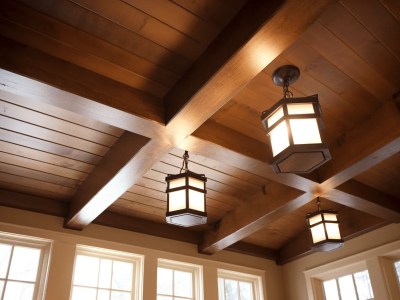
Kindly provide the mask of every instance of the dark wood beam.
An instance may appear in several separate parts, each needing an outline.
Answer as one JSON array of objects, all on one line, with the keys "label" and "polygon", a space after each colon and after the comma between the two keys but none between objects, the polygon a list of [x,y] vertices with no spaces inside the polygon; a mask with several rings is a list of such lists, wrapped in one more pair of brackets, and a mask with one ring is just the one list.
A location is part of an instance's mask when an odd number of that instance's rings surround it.
[{"label": "dark wood beam", "polygon": [[343,135],[337,142],[329,147],[332,156],[331,160],[319,168],[318,172],[322,182],[320,188],[322,193],[338,186],[395,154],[400,151],[400,110],[396,101],[392,101],[386,103],[373,114],[358,125]]},{"label": "dark wood beam", "polygon": [[83,183],[74,197],[71,202],[70,211],[65,223],[65,227],[76,229],[82,229],[90,223],[127,190],[138,180],[139,180],[146,171],[152,167],[155,159],[159,160],[164,152],[169,150],[166,145],[158,142],[129,132],[125,132]]},{"label": "dark wood beam", "polygon": [[[345,206],[339,213],[340,229],[342,237],[345,241],[345,242],[360,235],[384,226],[390,223],[378,218],[369,216],[363,213],[359,212]],[[310,230],[306,229],[298,236],[290,241],[279,250],[279,256],[277,260],[277,265],[282,265],[310,254],[314,253],[311,247],[312,245],[312,240]],[[346,242],[343,246],[346,247]]]},{"label": "dark wood beam", "polygon": [[200,253],[212,254],[224,249],[229,246],[241,240],[247,236],[257,231],[269,223],[276,220],[281,217],[296,210],[310,201],[314,199],[314,195],[289,188],[277,183],[271,182],[266,186],[266,194],[262,193],[252,196],[244,203],[236,207],[232,212],[227,215],[216,224],[214,230],[210,230],[204,234],[202,243],[199,247]]},{"label": "dark wood beam", "polygon": [[394,222],[400,222],[400,200],[394,197],[381,192],[355,180],[350,180],[322,195],[322,197],[329,199],[329,200],[352,208],[389,221]]},{"label": "dark wood beam", "polygon": [[271,260],[276,260],[278,256],[278,251],[273,249],[271,249],[256,245],[243,242],[237,242],[224,249],[225,250],[227,251],[239,253],[258,257]]},{"label": "dark wood beam", "polygon": [[68,202],[59,201],[37,196],[25,194],[8,190],[0,189],[0,205],[3,206],[32,211],[34,212],[63,217],[67,216],[68,212]]}]

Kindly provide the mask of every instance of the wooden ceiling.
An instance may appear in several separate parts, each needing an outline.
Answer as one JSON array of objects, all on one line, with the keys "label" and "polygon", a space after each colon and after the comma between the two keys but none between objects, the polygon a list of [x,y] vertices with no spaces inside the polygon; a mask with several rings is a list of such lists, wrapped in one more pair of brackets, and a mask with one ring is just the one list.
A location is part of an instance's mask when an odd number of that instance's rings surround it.
[{"label": "wooden ceiling", "polygon": [[[310,253],[311,238],[305,223],[305,214],[316,210],[315,197],[322,197],[322,207],[339,210],[342,234],[346,240],[389,223],[400,221],[400,7],[397,0],[303,0],[281,1],[209,0],[188,1],[182,0],[69,0],[0,0],[0,204],[64,217],[66,228],[84,230],[90,223],[95,223],[198,244],[200,253],[212,254],[224,249],[273,259],[282,264]],[[301,69],[301,77],[291,88],[295,96],[319,94],[325,125],[323,135],[332,155],[332,160],[305,177],[293,174],[275,175],[268,163],[271,155],[260,119],[261,112],[276,103],[282,97],[282,90],[271,82],[271,73],[283,64],[294,64]],[[189,169],[207,176],[207,224],[190,228],[175,227],[165,223],[166,200],[165,175],[179,173],[184,149],[190,153]]]}]

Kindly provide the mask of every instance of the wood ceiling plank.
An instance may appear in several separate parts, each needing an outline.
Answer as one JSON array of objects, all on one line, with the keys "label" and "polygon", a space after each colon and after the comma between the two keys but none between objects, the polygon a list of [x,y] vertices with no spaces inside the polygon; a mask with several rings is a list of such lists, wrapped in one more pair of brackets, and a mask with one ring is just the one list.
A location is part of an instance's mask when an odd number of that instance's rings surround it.
[{"label": "wood ceiling plank", "polygon": [[257,231],[268,223],[273,221],[280,217],[297,209],[312,200],[315,197],[311,194],[288,188],[276,183],[271,183],[267,186],[265,195],[261,193],[254,197],[252,197],[245,203],[236,207],[233,211],[224,217],[217,225],[216,230],[211,230],[205,233],[203,240],[198,250],[202,253],[213,254]]},{"label": "wood ceiling plank", "polygon": [[27,6],[52,17],[73,27],[78,28],[83,31],[116,46],[134,54],[144,59],[171,71],[180,70],[179,73],[187,69],[190,63],[187,59],[145,38],[140,35],[112,22],[111,21],[72,2],[65,0],[60,0],[55,3],[48,0],[39,0],[34,2],[27,0],[18,0]]},{"label": "wood ceiling plank", "polygon": [[[345,241],[347,241],[360,235],[374,230],[388,224],[388,222],[374,217],[369,216],[360,212],[355,211],[350,208],[344,207],[339,213],[340,229],[342,237]],[[306,229],[294,239],[289,242],[279,250],[279,257],[277,260],[277,265],[282,265],[307,255],[313,253],[312,247],[312,242],[310,230]]]},{"label": "wood ceiling plank", "polygon": [[368,186],[354,180],[350,180],[322,195],[321,196],[330,200],[364,212],[382,219],[396,223],[400,222],[400,199],[390,196]]},{"label": "wood ceiling plank", "polygon": [[[296,40],[305,29],[314,22],[325,7],[334,1],[305,1],[282,2],[278,1],[271,2],[255,1],[248,2],[201,57],[196,61],[188,71],[167,95],[164,99],[166,110],[166,114],[170,129],[178,133],[184,128],[190,128],[194,131],[245,86],[274,59],[292,43]],[[174,117],[179,111],[179,118]],[[288,20],[298,20],[294,23]],[[202,110],[205,105],[208,110]],[[286,29],[282,35],[282,28]],[[212,98],[212,102],[205,100]]]},{"label": "wood ceiling plank", "polygon": [[113,145],[118,138],[108,134],[76,124],[39,112],[15,105],[11,103],[0,100],[0,105],[1,115],[4,116],[29,123],[35,125],[52,130],[55,127],[57,132],[59,132],[73,136],[102,145],[109,147]]},{"label": "wood ceiling plank", "polygon": [[27,158],[33,158],[38,161],[46,163],[51,164],[85,173],[89,173],[94,169],[94,165],[83,162],[76,160],[45,152],[15,144],[9,143],[4,141],[0,141],[0,147],[1,151],[6,153],[24,157]]},{"label": "wood ceiling plank", "polygon": [[[69,202],[72,196],[73,195],[67,195],[54,192],[42,189],[39,189],[39,187],[35,187],[25,186],[17,183],[11,182],[0,181],[0,189],[1,189],[27,195],[31,195],[37,197],[41,197],[49,199],[56,201]],[[29,211],[29,206],[27,208]]]},{"label": "wood ceiling plank", "polygon": [[24,194],[6,190],[0,188],[0,201],[1,205],[21,209],[23,209],[40,213],[48,214],[61,217],[66,217],[68,210],[68,204],[64,202],[52,200],[47,198]]},{"label": "wood ceiling plank", "polygon": [[386,48],[347,10],[341,5],[337,4],[323,14],[319,21],[366,61],[388,81],[395,86],[400,86],[400,79],[398,75],[398,71],[400,68],[400,61]]},{"label": "wood ceiling plank", "polygon": [[333,158],[318,169],[318,173],[322,182],[321,187],[322,192],[327,191],[345,182],[400,151],[400,111],[394,100],[387,103],[379,109],[371,116],[343,135],[338,142],[330,146],[330,151]]},{"label": "wood ceiling plank", "polygon": [[[14,132],[8,131],[0,128],[1,139],[5,142],[12,143],[21,147],[31,148],[35,150],[49,153],[52,155],[56,155],[61,157],[59,162],[61,163],[64,158],[70,159],[85,163],[92,165],[96,165],[100,161],[102,157],[97,155],[92,154],[69,147],[60,145],[50,142],[28,136]],[[50,162],[48,163],[54,164],[54,162]],[[61,165],[62,168],[65,165]],[[56,163],[55,165],[60,165]],[[13,151],[10,153],[14,153]],[[40,160],[39,158],[36,160]],[[3,151],[7,152],[6,150]]]},{"label": "wood ceiling plank", "polygon": [[381,0],[381,2],[385,7],[386,9],[392,13],[392,14],[397,20],[400,24],[400,3],[396,0]]}]

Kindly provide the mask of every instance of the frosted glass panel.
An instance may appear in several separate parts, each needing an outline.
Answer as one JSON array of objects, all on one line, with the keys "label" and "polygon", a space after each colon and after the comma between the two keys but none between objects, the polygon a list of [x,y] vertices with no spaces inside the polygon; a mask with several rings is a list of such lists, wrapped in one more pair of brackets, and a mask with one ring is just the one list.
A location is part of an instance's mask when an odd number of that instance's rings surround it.
[{"label": "frosted glass panel", "polygon": [[322,219],[321,214],[318,214],[314,216],[310,218],[309,217],[309,221],[310,225],[313,225],[317,223],[322,221]]},{"label": "frosted glass panel", "polygon": [[323,283],[325,296],[326,300],[340,300],[339,297],[338,291],[337,284],[335,279],[331,279],[333,280],[325,281]]},{"label": "frosted glass panel", "polygon": [[173,270],[159,267],[157,270],[157,293],[160,294],[172,295],[173,291],[173,285],[172,287],[173,279]]},{"label": "frosted glass panel", "polygon": [[0,244],[0,278],[1,278],[5,279],[7,272],[8,267],[10,262],[10,258],[12,246],[10,245],[4,244]]},{"label": "frosted glass panel", "polygon": [[341,277],[337,280],[339,281],[340,294],[342,299],[351,300],[357,300],[356,292],[354,287],[352,275],[348,275],[346,276]]},{"label": "frosted glass panel", "polygon": [[283,108],[281,107],[280,106],[267,120],[268,128],[269,128],[282,118],[284,116],[283,112]]},{"label": "frosted glass panel", "polygon": [[324,213],[324,219],[327,221],[337,221],[337,215],[332,213]]},{"label": "frosted glass panel", "polygon": [[283,121],[269,133],[271,141],[273,156],[275,156],[285,149],[290,145],[288,136],[288,132],[286,124],[287,123]]},{"label": "frosted glass panel", "polygon": [[174,211],[187,208],[186,207],[186,190],[181,190],[177,191],[169,193],[169,211]]},{"label": "frosted glass panel", "polygon": [[204,189],[204,182],[200,180],[195,178],[189,177],[189,185],[193,187],[199,188],[200,189]]},{"label": "frosted glass panel", "polygon": [[205,197],[203,193],[197,191],[189,190],[189,208],[199,211],[205,211],[204,202],[204,197]]},{"label": "frosted glass panel", "polygon": [[132,289],[133,270],[133,266],[131,263],[116,261],[114,261],[113,265],[113,269],[112,288],[120,290],[129,291]]},{"label": "frosted glass panel", "polygon": [[294,144],[313,144],[322,143],[317,122],[316,119],[294,119],[290,121],[290,125]]},{"label": "frosted glass panel", "polygon": [[327,223],[325,224],[329,239],[341,239],[341,237],[338,224],[331,223]]},{"label": "frosted glass panel", "polygon": [[174,271],[174,291],[175,291],[174,295],[177,296],[192,298],[192,273],[188,272],[178,271]]},{"label": "frosted glass panel", "polygon": [[289,104],[287,105],[288,113],[289,115],[304,114],[314,114],[314,108],[312,103],[292,103],[294,104]]},{"label": "frosted glass panel", "polygon": [[34,288],[34,284],[28,283],[16,282],[8,281],[5,289],[4,300],[29,300],[33,299]]},{"label": "frosted glass panel", "polygon": [[312,237],[313,241],[313,243],[316,243],[325,240],[326,238],[323,224],[319,224],[311,228]]},{"label": "frosted glass panel", "polygon": [[73,289],[72,296],[71,300],[96,300],[96,290],[95,288],[91,288],[79,287],[74,286]]},{"label": "frosted glass panel", "polygon": [[11,264],[10,271],[8,278],[17,280],[30,281],[35,282],[40,258],[41,250],[39,249],[29,248],[25,247],[15,246],[13,252]]},{"label": "frosted glass panel", "polygon": [[74,281],[73,281],[75,285],[80,285],[93,287],[97,287],[97,283],[99,271],[99,262],[100,262],[99,258],[88,256],[81,255],[77,255],[74,276]]},{"label": "frosted glass panel", "polygon": [[184,186],[186,185],[185,180],[187,178],[183,177],[181,178],[179,178],[169,181],[169,188],[171,189],[179,187]]}]

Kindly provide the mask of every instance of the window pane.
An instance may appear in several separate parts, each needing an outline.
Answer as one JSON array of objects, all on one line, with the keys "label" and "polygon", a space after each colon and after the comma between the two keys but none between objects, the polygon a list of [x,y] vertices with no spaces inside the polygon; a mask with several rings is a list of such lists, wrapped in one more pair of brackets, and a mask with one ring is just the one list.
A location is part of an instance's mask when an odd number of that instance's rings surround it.
[{"label": "window pane", "polygon": [[252,284],[247,282],[239,282],[240,296],[240,300],[252,300],[253,298],[252,288]]},{"label": "window pane", "polygon": [[106,259],[101,259],[100,262],[100,269],[99,280],[99,284],[98,286],[102,288],[111,288],[111,284],[112,266],[112,260]]},{"label": "window pane", "polygon": [[339,281],[340,293],[342,299],[351,300],[357,300],[357,298],[353,281],[352,275],[348,275],[346,276],[341,277],[337,280]]},{"label": "window pane", "polygon": [[97,296],[97,300],[110,300],[110,292],[109,290],[105,290],[99,289],[97,293],[98,293]]},{"label": "window pane", "polygon": [[0,244],[0,278],[1,278],[5,279],[10,260],[10,256],[12,247],[11,245],[4,244]]},{"label": "window pane", "polygon": [[235,280],[225,279],[225,294],[226,300],[239,300],[238,295],[238,282]]},{"label": "window pane", "polygon": [[8,278],[11,279],[30,281],[35,282],[40,258],[41,251],[40,249],[30,248],[18,246],[15,246],[14,249],[10,268],[10,272]]},{"label": "window pane", "polygon": [[112,291],[111,294],[111,300],[131,300],[131,293],[127,292],[120,292]]},{"label": "window pane", "polygon": [[2,295],[4,286],[4,281],[0,281],[0,295]]},{"label": "window pane", "polygon": [[8,281],[6,285],[5,291],[4,300],[29,300],[33,299],[34,288],[34,284],[30,283],[26,283],[18,282]]},{"label": "window pane", "polygon": [[99,258],[88,256],[81,255],[77,255],[76,259],[76,263],[74,275],[74,285],[80,285],[92,287],[97,287],[98,274],[99,270]]},{"label": "window pane", "polygon": [[359,298],[359,300],[363,300],[372,299],[373,297],[373,293],[370,281],[369,274],[367,270],[360,272],[354,274],[354,278],[356,283],[357,291]]},{"label": "window pane", "polygon": [[161,268],[159,267],[157,271],[157,292],[158,294],[171,295],[173,294],[172,289],[172,285],[173,279],[172,281],[173,276],[173,272],[171,269]]},{"label": "window pane", "polygon": [[191,298],[192,296],[192,275],[190,272],[176,271],[174,273],[174,296],[188,297]]},{"label": "window pane", "polygon": [[70,300],[96,300],[96,288],[76,287],[77,286],[73,287],[72,299]]},{"label": "window pane", "polygon": [[165,296],[157,296],[157,300],[173,300],[173,297]]},{"label": "window pane", "polygon": [[224,281],[226,281],[222,278],[218,278],[218,295],[219,295],[218,299],[222,300],[226,299],[224,298],[225,292],[225,286]]},{"label": "window pane", "polygon": [[117,261],[113,261],[113,269],[112,288],[115,289],[129,291],[133,288],[132,287],[133,265],[130,263]]},{"label": "window pane", "polygon": [[395,269],[397,276],[399,284],[400,284],[400,261],[396,261],[398,262],[395,262],[394,267],[395,265]]},{"label": "window pane", "polygon": [[338,291],[337,284],[335,279],[331,279],[333,280],[325,281],[323,283],[325,296],[326,300],[339,300],[339,296]]}]

